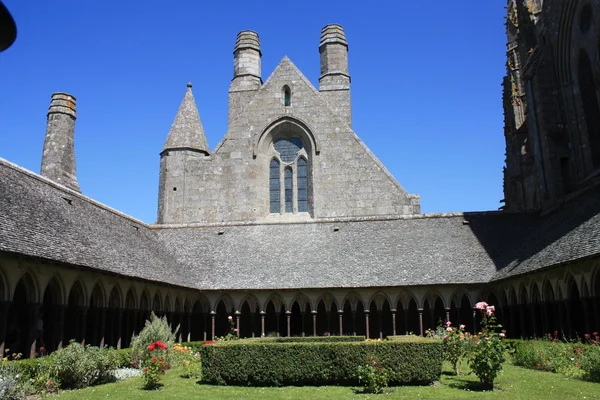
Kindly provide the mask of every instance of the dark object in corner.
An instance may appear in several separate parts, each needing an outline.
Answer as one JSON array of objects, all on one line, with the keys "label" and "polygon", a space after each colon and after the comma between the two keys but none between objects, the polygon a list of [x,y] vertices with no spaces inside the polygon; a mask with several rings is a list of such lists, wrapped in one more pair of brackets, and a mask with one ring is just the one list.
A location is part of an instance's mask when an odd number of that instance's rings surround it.
[{"label": "dark object in corner", "polygon": [[11,15],[8,10],[0,0],[0,52],[5,50],[11,46],[14,42],[16,38],[17,32],[16,26],[14,21]]}]

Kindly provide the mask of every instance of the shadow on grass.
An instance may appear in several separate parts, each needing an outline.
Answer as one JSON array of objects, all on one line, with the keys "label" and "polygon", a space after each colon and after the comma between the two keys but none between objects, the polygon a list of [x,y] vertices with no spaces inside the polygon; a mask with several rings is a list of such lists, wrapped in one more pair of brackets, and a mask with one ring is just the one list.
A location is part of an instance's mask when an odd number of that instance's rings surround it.
[{"label": "shadow on grass", "polygon": [[147,386],[142,386],[142,390],[150,391],[154,391],[162,389],[164,386],[164,384],[160,383],[158,383],[153,385]]},{"label": "shadow on grass", "polygon": [[466,380],[462,380],[458,377],[454,376],[453,378],[450,378],[446,384],[449,388],[477,392],[492,391],[496,391],[499,389],[495,388],[495,389],[476,381]]}]

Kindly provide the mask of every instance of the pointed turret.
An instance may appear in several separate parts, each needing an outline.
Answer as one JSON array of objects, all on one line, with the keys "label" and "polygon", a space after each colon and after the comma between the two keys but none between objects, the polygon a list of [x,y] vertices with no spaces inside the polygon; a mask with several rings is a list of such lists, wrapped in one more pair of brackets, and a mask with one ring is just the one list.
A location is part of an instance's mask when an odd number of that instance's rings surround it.
[{"label": "pointed turret", "polygon": [[190,150],[199,152],[209,154],[209,149],[202,124],[192,92],[192,84],[188,82],[186,92],[177,114],[169,132],[168,137],[162,150],[161,154],[169,150]]}]

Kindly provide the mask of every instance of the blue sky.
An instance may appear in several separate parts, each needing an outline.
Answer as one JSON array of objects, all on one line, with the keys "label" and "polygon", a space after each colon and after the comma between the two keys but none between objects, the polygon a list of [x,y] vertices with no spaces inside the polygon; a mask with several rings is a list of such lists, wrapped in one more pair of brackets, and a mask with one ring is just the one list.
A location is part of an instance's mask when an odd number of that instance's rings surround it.
[{"label": "blue sky", "polygon": [[461,211],[494,210],[501,206],[504,157],[503,120],[500,84],[505,71],[504,1],[371,1],[304,1],[300,2],[102,1],[63,0],[57,3],[32,0],[3,0],[17,22],[18,38],[12,48],[0,54],[2,90],[0,97],[0,157],[39,173],[47,112],[51,94],[59,90],[77,96],[76,157],[79,181],[83,194],[151,224],[156,219],[159,155],[188,83],[193,81],[193,91],[211,150],[226,133],[228,88],[233,72],[233,48],[238,31],[250,29],[259,33],[262,49],[262,73],[264,82],[286,54],[318,88],[320,28],[329,23],[338,23],[344,26],[349,44],[349,68],[352,80],[353,127],[359,136],[409,192],[420,194],[423,213]]}]

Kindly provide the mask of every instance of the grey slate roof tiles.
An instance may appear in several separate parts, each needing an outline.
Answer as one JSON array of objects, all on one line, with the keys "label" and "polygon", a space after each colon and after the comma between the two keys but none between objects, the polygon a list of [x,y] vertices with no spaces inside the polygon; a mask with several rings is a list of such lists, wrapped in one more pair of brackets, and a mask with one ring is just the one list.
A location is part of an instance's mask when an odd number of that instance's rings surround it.
[{"label": "grey slate roof tiles", "polygon": [[600,251],[600,204],[596,201],[599,190],[593,190],[541,220],[537,215],[494,212],[407,217],[373,220],[280,224],[179,227],[150,226],[100,204],[80,194],[0,159],[0,251],[15,253],[152,281],[205,290],[271,289],[400,286],[458,283],[482,283],[505,278],[585,257],[597,255]]}]

